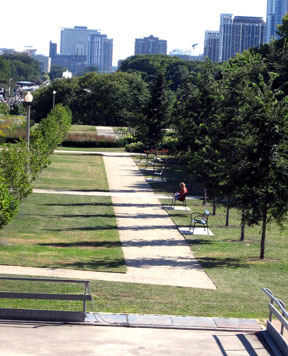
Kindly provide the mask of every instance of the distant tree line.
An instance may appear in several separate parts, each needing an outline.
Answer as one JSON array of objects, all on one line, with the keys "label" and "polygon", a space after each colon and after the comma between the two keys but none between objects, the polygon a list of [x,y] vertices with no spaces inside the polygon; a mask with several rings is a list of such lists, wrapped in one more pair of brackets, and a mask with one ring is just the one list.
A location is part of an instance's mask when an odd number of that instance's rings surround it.
[{"label": "distant tree line", "polygon": [[10,77],[13,78],[14,82],[22,80],[31,81],[40,83],[42,81],[42,77],[40,71],[40,63],[33,58],[25,54],[5,54],[0,56],[0,83],[9,84]]}]

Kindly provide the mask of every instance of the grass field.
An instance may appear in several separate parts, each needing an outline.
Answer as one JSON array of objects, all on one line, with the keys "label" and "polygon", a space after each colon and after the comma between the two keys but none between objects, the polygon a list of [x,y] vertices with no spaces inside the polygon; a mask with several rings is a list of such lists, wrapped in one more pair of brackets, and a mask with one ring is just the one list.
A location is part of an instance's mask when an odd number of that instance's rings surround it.
[{"label": "grass field", "polygon": [[[99,197],[52,194],[32,194],[22,203],[19,214],[7,228],[1,231],[0,238],[3,243],[0,247],[1,263],[8,265],[35,266],[40,267],[59,267],[114,272],[126,272],[126,266],[124,261],[112,203],[110,197]],[[100,156],[62,155],[53,155],[51,165],[43,171],[35,183],[34,188],[76,190],[86,192],[92,190],[108,191],[108,186],[103,161]]]},{"label": "grass field", "polygon": [[[216,215],[209,218],[209,226],[215,236],[186,236],[187,240],[200,263],[217,287],[217,290],[210,290],[112,282],[92,281],[91,288],[97,310],[107,312],[119,312],[226,317],[258,318],[263,319],[268,317],[268,299],[260,288],[267,287],[287,305],[288,301],[287,275],[288,271],[288,227],[286,223],[282,231],[272,223],[267,232],[266,255],[265,260],[259,260],[260,248],[260,226],[246,228],[245,240],[240,243],[240,216],[236,209],[231,210],[230,226],[225,228],[225,205],[218,204]],[[125,267],[110,197],[95,197],[34,194],[23,203],[19,215],[0,236],[2,243],[0,250],[2,264],[14,264],[26,266],[57,266],[61,267],[123,272]],[[53,155],[52,164],[41,175],[34,187],[40,188],[80,190],[108,190],[107,182],[101,157]],[[167,193],[177,190],[179,181],[186,181],[191,194],[201,194],[201,185],[195,181],[195,177],[189,175],[179,163],[174,163],[167,168],[167,183],[154,184],[156,192]],[[169,211],[175,225],[184,226],[189,224],[189,212]],[[212,210],[210,204],[204,207],[200,200],[188,200],[188,204],[192,211]],[[85,168],[85,162],[90,166],[91,170]],[[163,204],[171,201],[163,200]],[[10,284],[6,288],[12,288]]]}]

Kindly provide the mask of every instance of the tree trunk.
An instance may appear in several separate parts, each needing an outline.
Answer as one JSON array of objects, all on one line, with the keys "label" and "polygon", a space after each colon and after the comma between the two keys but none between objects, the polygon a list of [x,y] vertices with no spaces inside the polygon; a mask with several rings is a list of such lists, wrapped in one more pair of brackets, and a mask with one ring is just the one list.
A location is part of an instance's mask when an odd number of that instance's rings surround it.
[{"label": "tree trunk", "polygon": [[203,200],[203,205],[206,205],[207,201],[207,190],[205,185],[204,183],[204,187],[203,191],[204,195]]},{"label": "tree trunk", "polygon": [[228,197],[226,208],[226,224],[224,225],[229,226],[229,221],[230,205],[230,197]]},{"label": "tree trunk", "polygon": [[215,216],[216,214],[216,202],[217,198],[216,200],[216,195],[214,195],[213,200],[213,211],[212,215]]},{"label": "tree trunk", "polygon": [[243,210],[242,211],[241,226],[241,230],[240,241],[244,241],[245,237],[245,218]]},{"label": "tree trunk", "polygon": [[267,218],[267,209],[268,211],[267,204],[267,200],[264,207],[263,216],[262,229],[261,244],[260,255],[260,259],[264,259],[265,251],[265,244],[266,236]]}]

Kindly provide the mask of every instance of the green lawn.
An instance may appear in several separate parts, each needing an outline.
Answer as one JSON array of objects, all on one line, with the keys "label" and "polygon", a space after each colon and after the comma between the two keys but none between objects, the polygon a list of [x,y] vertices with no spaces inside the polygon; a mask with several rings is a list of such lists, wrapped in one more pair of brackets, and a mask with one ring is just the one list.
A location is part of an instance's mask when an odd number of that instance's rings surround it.
[{"label": "green lawn", "polygon": [[52,164],[42,171],[39,177],[34,184],[34,188],[46,189],[71,190],[94,191],[109,191],[103,160],[101,156],[80,155],[66,154],[55,154],[51,156]]},{"label": "green lawn", "polygon": [[[215,236],[187,236],[187,240],[200,263],[217,287],[217,290],[210,290],[150,285],[95,281],[91,281],[91,288],[97,310],[102,312],[167,314],[182,315],[257,318],[264,319],[268,317],[267,296],[261,291],[261,287],[267,287],[287,305],[288,301],[287,275],[288,271],[288,225],[282,231],[273,223],[267,232],[266,255],[265,260],[259,260],[260,248],[260,226],[246,228],[245,242],[240,242],[240,217],[238,211],[232,208],[229,228],[225,226],[225,206],[219,204],[215,216],[211,216],[209,220],[210,228]],[[110,198],[102,197],[32,194],[22,205],[19,215],[0,235],[2,242],[0,249],[2,264],[14,264],[26,266],[37,266],[75,268],[94,270],[124,272],[125,267],[112,206]],[[53,155],[52,164],[41,175],[35,184],[36,188],[82,190],[108,190],[106,177],[103,173],[103,163],[101,157],[62,155]],[[180,163],[174,163],[167,168],[168,183],[154,184],[156,192],[167,193],[177,190],[180,181],[185,181],[191,194],[201,194],[201,185],[181,167]],[[184,226],[189,224],[190,212],[169,211],[170,215],[176,225]],[[203,211],[205,207],[212,211],[211,205],[203,206],[201,200],[187,200],[192,211]],[[162,200],[162,204],[171,202]]]},{"label": "green lawn", "polygon": [[[56,267],[114,272],[126,272],[126,266],[124,261],[112,203],[110,197],[103,197],[51,194],[31,194],[22,204],[18,215],[9,226],[0,233],[2,244],[0,244],[1,264],[43,267]],[[99,190],[108,191],[108,186],[102,158],[98,156],[64,155],[52,155],[52,164],[45,169],[35,183],[33,188],[91,191]]]}]

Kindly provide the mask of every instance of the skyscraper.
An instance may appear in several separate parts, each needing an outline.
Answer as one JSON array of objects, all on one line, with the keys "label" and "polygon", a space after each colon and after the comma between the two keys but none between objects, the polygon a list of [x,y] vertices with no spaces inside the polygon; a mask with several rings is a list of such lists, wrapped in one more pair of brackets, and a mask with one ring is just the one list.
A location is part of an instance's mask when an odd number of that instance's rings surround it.
[{"label": "skyscraper", "polygon": [[64,56],[73,58],[78,57],[81,63],[85,62],[89,66],[97,66],[99,72],[112,72],[113,39],[107,39],[107,35],[103,35],[97,30],[89,29],[84,26],[76,26],[73,28],[65,28],[61,30],[61,35],[60,54]]},{"label": "skyscraper", "polygon": [[218,62],[219,60],[220,37],[220,31],[205,31],[204,50],[204,57],[206,57],[210,58],[212,62]]},{"label": "skyscraper", "polygon": [[220,30],[219,53],[219,62],[225,61],[234,56],[238,53],[242,53],[243,51],[253,47],[258,47],[265,43],[265,29],[266,25],[262,17],[235,16],[234,19],[232,14],[220,14]]},{"label": "skyscraper", "polygon": [[244,50],[255,47],[259,47],[260,45],[264,44],[265,28],[265,23],[262,17],[257,17],[235,16],[233,20],[232,33],[232,56],[234,56],[238,53],[242,53]]},{"label": "skyscraper", "polygon": [[61,30],[60,54],[69,55],[88,56],[88,42],[90,35],[100,35],[100,31],[91,29],[91,30],[84,26],[76,26],[73,28],[65,28]]},{"label": "skyscraper", "polygon": [[220,45],[219,52],[219,62],[221,62],[227,60],[232,57],[232,35],[233,15],[231,14],[221,14],[220,17],[220,32],[219,37],[220,35],[219,47]]},{"label": "skyscraper", "polygon": [[165,40],[161,40],[157,37],[150,35],[149,37],[145,37],[142,39],[136,39],[135,42],[135,49],[134,54],[137,55],[141,55],[145,54],[149,55],[162,54],[167,54],[167,41]]},{"label": "skyscraper", "polygon": [[265,42],[269,43],[272,39],[276,39],[280,37],[276,34],[277,29],[277,25],[281,25],[282,23],[282,18],[284,17],[288,10],[288,0],[267,0],[267,4],[266,25]]},{"label": "skyscraper", "polygon": [[98,67],[98,72],[112,72],[112,68],[113,46],[113,39],[107,39],[107,35],[97,34],[99,35],[91,35],[89,39],[88,53],[88,66],[94,66]]}]

